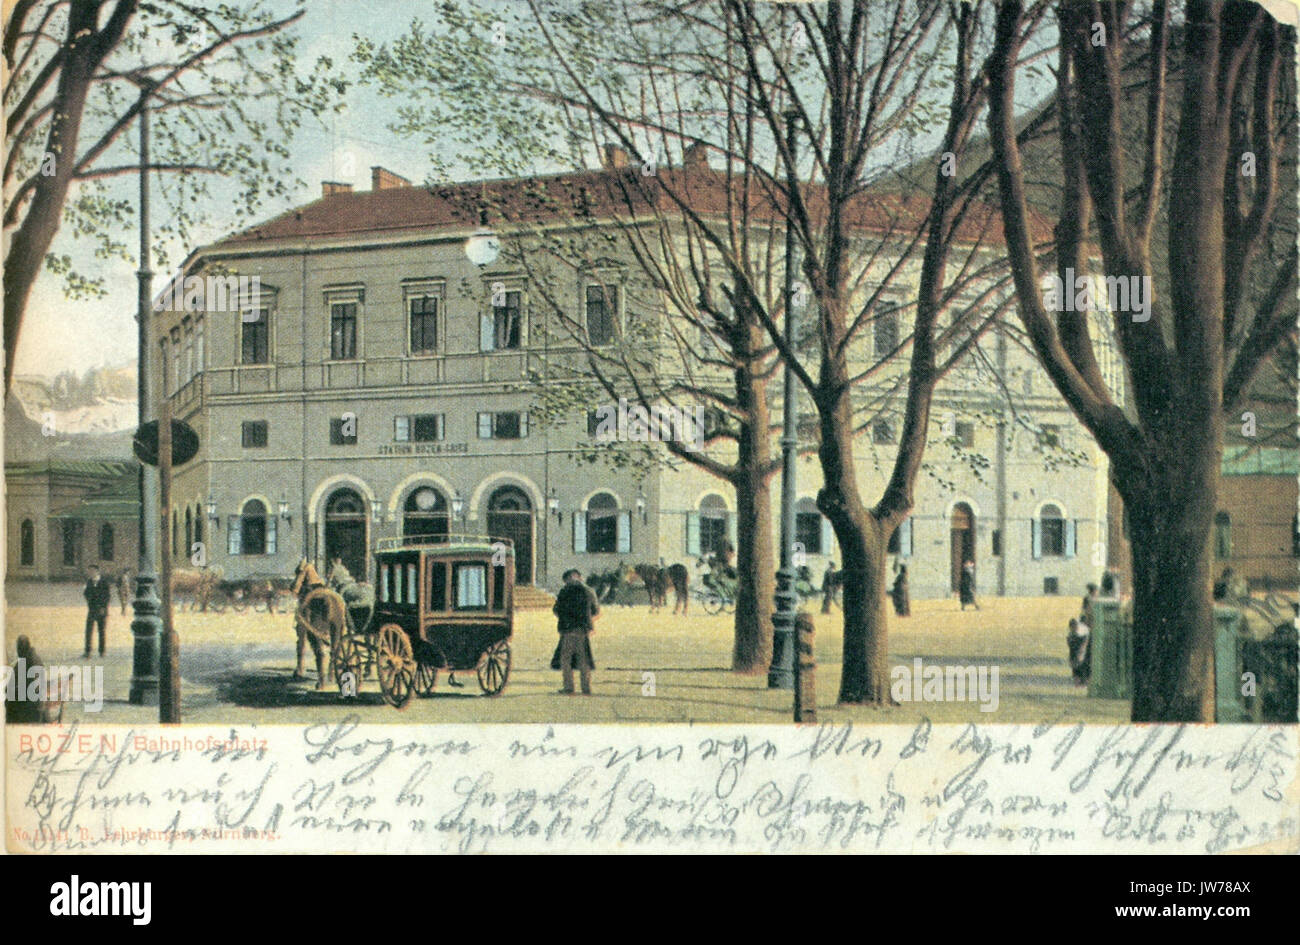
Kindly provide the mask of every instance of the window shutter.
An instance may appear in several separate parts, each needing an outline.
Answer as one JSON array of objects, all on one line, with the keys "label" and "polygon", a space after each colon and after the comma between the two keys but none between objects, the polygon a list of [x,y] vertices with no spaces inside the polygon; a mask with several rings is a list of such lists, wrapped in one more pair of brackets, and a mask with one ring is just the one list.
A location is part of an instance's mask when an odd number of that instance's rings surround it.
[{"label": "window shutter", "polygon": [[730,512],[726,514],[727,532],[728,538],[734,550],[737,540],[736,533],[736,518],[735,514]]},{"label": "window shutter", "polygon": [[436,417],[435,427],[436,425],[436,439],[440,441],[445,439],[445,414],[438,414]]},{"label": "window shutter", "polygon": [[700,528],[699,513],[687,511],[686,516],[686,553],[698,557],[700,553]]},{"label": "window shutter", "polygon": [[619,511],[617,522],[617,551],[620,553],[630,553],[630,548],[631,516],[629,511]]},{"label": "window shutter", "polygon": [[825,555],[830,555],[833,553],[834,541],[833,529],[828,518],[820,516],[820,546],[819,553]]},{"label": "window shutter", "polygon": [[410,419],[406,416],[396,416],[394,419],[394,440],[400,442],[404,442],[409,440],[410,424]]},{"label": "window shutter", "polygon": [[481,315],[480,322],[480,350],[485,352],[494,350],[494,317],[490,314]]},{"label": "window shutter", "polygon": [[572,513],[573,535],[573,550],[577,553],[587,553],[587,513],[583,511],[576,511]]},{"label": "window shutter", "polygon": [[900,534],[899,539],[899,552],[902,557],[910,557],[913,552],[913,521],[910,516],[900,524],[899,529]]},{"label": "window shutter", "polygon": [[1042,547],[1040,523],[1036,517],[1031,520],[1031,534],[1032,556],[1035,559],[1041,559],[1042,555]]},{"label": "window shutter", "polygon": [[277,517],[269,512],[266,518],[266,530],[265,553],[269,555],[275,554],[277,550]]},{"label": "window shutter", "polygon": [[228,516],[228,554],[235,557],[241,553],[241,518],[237,515]]},{"label": "window shutter", "polygon": [[478,413],[478,437],[481,439],[491,439],[493,432],[493,415],[490,413]]},{"label": "window shutter", "polygon": [[528,436],[529,419],[529,415],[528,411],[521,411],[519,415],[519,423],[520,437],[524,438]]},{"label": "window shutter", "polygon": [[1070,559],[1076,556],[1077,520],[1067,520],[1065,523],[1065,556]]}]

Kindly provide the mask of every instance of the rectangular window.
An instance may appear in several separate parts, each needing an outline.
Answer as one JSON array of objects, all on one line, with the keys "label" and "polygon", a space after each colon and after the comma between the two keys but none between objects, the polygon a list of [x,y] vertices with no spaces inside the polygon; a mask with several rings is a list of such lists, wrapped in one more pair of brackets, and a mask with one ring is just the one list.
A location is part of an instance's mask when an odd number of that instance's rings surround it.
[{"label": "rectangular window", "polygon": [[802,544],[804,554],[822,554],[822,515],[818,512],[798,512],[796,516],[796,541]]},{"label": "rectangular window", "polygon": [[486,565],[466,562],[453,564],[453,583],[455,590],[455,610],[487,610],[487,580]]},{"label": "rectangular window", "polygon": [[707,555],[719,553],[730,545],[728,535],[729,529],[727,515],[701,515],[699,521],[699,532],[700,554]]},{"label": "rectangular window", "polygon": [[184,338],[183,383],[188,384],[195,374],[194,361],[194,332],[191,318],[185,317],[182,324]]},{"label": "rectangular window", "polygon": [[331,445],[355,445],[357,441],[357,418],[353,415],[347,415],[330,419],[330,439]]},{"label": "rectangular window", "polygon": [[522,293],[518,291],[507,291],[496,296],[493,306],[493,350],[506,350],[517,349],[521,347],[522,303]]},{"label": "rectangular window", "polygon": [[398,442],[431,442],[444,440],[444,414],[423,414],[419,415],[398,416],[394,418],[394,440]]},{"label": "rectangular window", "polygon": [[268,443],[268,421],[243,421],[242,426],[242,448],[265,448]]},{"label": "rectangular window", "polygon": [[506,603],[506,567],[502,565],[493,565],[493,611],[505,611]]},{"label": "rectangular window", "polygon": [[992,556],[997,557],[1002,555],[1002,536],[1000,528],[992,530]]},{"label": "rectangular window", "polygon": [[478,413],[478,438],[483,439],[520,439],[528,436],[528,413],[513,411],[512,412]]},{"label": "rectangular window", "polygon": [[589,285],[586,289],[586,325],[589,344],[595,345],[605,345],[613,342],[616,335],[616,324],[618,305],[618,285]]},{"label": "rectangular window", "polygon": [[1060,518],[1043,517],[1040,524],[1041,532],[1041,555],[1046,556],[1064,556],[1066,547],[1065,536],[1065,520]]},{"label": "rectangular window", "polygon": [[242,312],[241,327],[241,364],[266,364],[269,358],[269,310],[264,308]]},{"label": "rectangular window", "polygon": [[171,383],[170,392],[178,391],[183,382],[182,369],[181,328],[172,328],[170,333],[171,337],[172,363]]},{"label": "rectangular window", "polygon": [[332,303],[331,308],[331,360],[348,360],[356,358],[357,317],[358,305],[354,301],[344,303]]},{"label": "rectangular window", "polygon": [[447,566],[446,562],[431,561],[429,575],[429,590],[426,610],[433,612],[443,612],[447,610]]},{"label": "rectangular window", "polygon": [[1059,592],[1059,579],[1056,577],[1044,577],[1043,586],[1043,594],[1047,596],[1057,595]]},{"label": "rectangular window", "polygon": [[195,336],[195,373],[202,373],[205,369],[205,323],[204,318],[200,316],[196,319]]},{"label": "rectangular window", "polygon": [[975,426],[973,422],[965,421],[958,421],[955,425],[955,436],[960,446],[964,448],[970,448],[974,446],[975,436]]},{"label": "rectangular window", "polygon": [[64,519],[62,525],[63,551],[63,566],[74,567],[80,563],[83,535],[83,522],[78,519]]},{"label": "rectangular window", "polygon": [[433,295],[408,298],[409,314],[410,354],[430,354],[436,352],[438,345],[438,298]]},{"label": "rectangular window", "polygon": [[891,310],[880,314],[876,319],[874,325],[874,353],[877,358],[884,358],[893,353],[899,344],[899,326],[897,313]]}]

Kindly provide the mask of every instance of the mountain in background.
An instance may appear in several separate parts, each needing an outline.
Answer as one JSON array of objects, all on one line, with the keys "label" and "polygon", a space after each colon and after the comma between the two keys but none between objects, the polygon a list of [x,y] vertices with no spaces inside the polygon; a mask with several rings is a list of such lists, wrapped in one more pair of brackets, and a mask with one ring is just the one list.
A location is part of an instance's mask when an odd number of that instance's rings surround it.
[{"label": "mountain in background", "polygon": [[[11,392],[5,403],[4,459],[7,463],[36,461],[50,459],[129,459],[132,455],[131,443],[137,420],[135,364],[93,368],[80,375],[70,371],[51,377],[28,375],[15,377]],[[53,421],[53,435],[45,435],[46,420]]]}]

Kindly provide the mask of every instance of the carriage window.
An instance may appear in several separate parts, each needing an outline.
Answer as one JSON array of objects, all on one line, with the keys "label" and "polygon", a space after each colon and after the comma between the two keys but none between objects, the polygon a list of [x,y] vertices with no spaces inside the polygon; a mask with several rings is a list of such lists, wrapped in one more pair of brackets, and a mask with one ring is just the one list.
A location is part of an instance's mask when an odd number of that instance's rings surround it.
[{"label": "carriage window", "polygon": [[380,575],[380,585],[379,598],[381,602],[388,602],[390,598],[389,595],[389,579],[390,565],[384,565],[379,569]]},{"label": "carriage window", "polygon": [[486,609],[487,603],[486,564],[460,563],[453,566],[453,577],[456,595],[455,610],[477,610]]},{"label": "carriage window", "polygon": [[447,566],[445,562],[430,562],[430,571],[428,600],[425,609],[429,611],[447,611]]},{"label": "carriage window", "polygon": [[506,569],[504,565],[496,565],[493,569],[493,609],[500,611],[505,609],[506,603],[505,599],[506,595]]},{"label": "carriage window", "polygon": [[407,564],[406,568],[407,592],[406,602],[409,604],[417,604],[416,573],[416,564],[412,562]]}]

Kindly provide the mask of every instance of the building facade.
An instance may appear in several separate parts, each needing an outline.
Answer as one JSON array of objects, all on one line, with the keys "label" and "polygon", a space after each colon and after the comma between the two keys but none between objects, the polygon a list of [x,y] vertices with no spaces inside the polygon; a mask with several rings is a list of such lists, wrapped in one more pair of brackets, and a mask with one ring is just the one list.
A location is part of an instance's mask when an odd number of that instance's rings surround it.
[{"label": "building facade", "polygon": [[[510,538],[515,544],[519,582],[555,587],[569,566],[587,573],[643,562],[691,562],[735,538],[735,503],[730,486],[688,462],[643,473],[585,461],[592,435],[589,404],[563,424],[536,421],[536,386],[565,346],[554,322],[556,306],[597,340],[637,316],[625,263],[574,273],[542,303],[527,273],[497,261],[475,264],[467,254],[483,228],[454,201],[376,167],[369,193],[330,183],[315,203],[191,253],[184,276],[240,278],[257,289],[175,303],[186,295],[165,287],[155,319],[157,392],[199,433],[199,454],[175,473],[173,533],[178,565],[219,566],[227,577],[291,573],[301,557],[325,566],[337,556],[354,573],[370,574],[371,551],[379,538],[469,532]],[[895,559],[908,562],[914,597],[951,595],[963,560],[975,561],[981,594],[1077,593],[1107,562],[1106,462],[1030,357],[999,340],[1004,370],[1035,415],[1034,427],[982,422],[978,412],[991,384],[978,365],[955,372],[940,389],[915,512],[894,539]],[[839,563],[829,526],[814,507],[821,471],[809,456],[800,462],[798,534],[805,563],[818,579],[828,562]],[[878,494],[890,470],[893,428],[881,420],[860,438],[859,464],[865,495]],[[897,326],[863,343],[879,348],[907,326]]]}]

